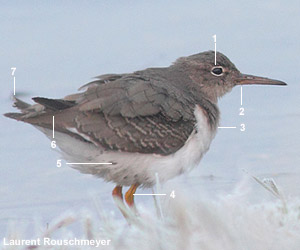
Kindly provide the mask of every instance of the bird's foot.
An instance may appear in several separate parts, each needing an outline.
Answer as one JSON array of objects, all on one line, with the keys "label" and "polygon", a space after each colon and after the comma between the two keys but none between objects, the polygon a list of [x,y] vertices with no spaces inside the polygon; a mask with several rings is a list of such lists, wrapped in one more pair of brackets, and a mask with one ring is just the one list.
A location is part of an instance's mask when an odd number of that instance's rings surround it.
[{"label": "bird's foot", "polygon": [[119,209],[123,215],[127,220],[130,224],[130,218],[133,218],[139,216],[138,212],[134,203],[134,194],[139,185],[140,184],[135,184],[131,186],[125,194],[125,201],[128,206],[128,209],[125,205],[123,200],[122,187],[123,186],[116,186],[113,190],[112,194],[116,204]]}]

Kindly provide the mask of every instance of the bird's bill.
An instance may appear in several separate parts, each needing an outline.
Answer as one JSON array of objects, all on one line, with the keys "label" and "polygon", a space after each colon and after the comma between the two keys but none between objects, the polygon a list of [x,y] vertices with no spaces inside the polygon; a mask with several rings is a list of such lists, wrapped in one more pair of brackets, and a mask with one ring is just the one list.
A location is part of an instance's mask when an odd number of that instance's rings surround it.
[{"label": "bird's bill", "polygon": [[241,74],[241,77],[236,79],[236,84],[239,85],[279,85],[284,86],[282,85],[287,85],[285,82],[277,80],[271,79],[268,78],[251,75],[245,74]]}]

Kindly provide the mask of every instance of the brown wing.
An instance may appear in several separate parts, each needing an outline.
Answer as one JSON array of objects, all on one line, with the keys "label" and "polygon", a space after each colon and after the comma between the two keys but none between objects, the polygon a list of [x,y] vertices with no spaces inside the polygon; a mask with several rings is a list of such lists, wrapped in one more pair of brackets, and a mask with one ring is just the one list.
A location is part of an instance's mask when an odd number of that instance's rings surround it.
[{"label": "brown wing", "polygon": [[191,100],[188,100],[188,97],[183,95],[180,91],[167,82],[162,81],[155,81],[134,74],[130,75],[127,75],[116,81],[105,84],[92,85],[76,100],[80,111],[101,111],[108,115],[120,115],[124,117],[129,117],[148,116],[157,114],[161,112],[163,114],[172,121],[176,121],[181,119],[188,120],[193,120],[194,118],[193,111],[194,107]]},{"label": "brown wing", "polygon": [[78,101],[78,108],[80,112],[76,119],[76,126],[80,133],[87,135],[93,142],[111,150],[117,150],[129,152],[152,153],[167,155],[175,152],[182,147],[194,128],[195,122],[193,114],[193,107],[182,100],[177,99],[176,92],[167,92],[168,86],[159,86],[147,79],[137,75],[127,75],[115,82],[90,87]]},{"label": "brown wing", "polygon": [[35,115],[25,113],[28,118],[18,119],[29,123],[45,127],[50,127],[51,121],[50,116],[55,115],[56,128],[62,132],[71,133],[67,128],[76,128],[78,132],[77,137],[79,135],[91,142],[108,150],[113,150],[129,152],[152,153],[167,155],[175,152],[182,147],[194,129],[195,121],[193,114],[193,107],[184,97],[180,99],[181,94],[171,87],[166,85],[159,86],[154,82],[136,75],[125,75],[121,77],[114,77],[113,81],[106,83],[97,81],[89,85],[87,91],[75,95],[69,96],[63,100],[52,100],[41,98],[36,99],[40,105],[44,105],[46,109]]},{"label": "brown wing", "polygon": [[76,118],[77,130],[82,134],[89,137],[92,142],[107,149],[129,152],[150,153],[154,153],[163,155],[167,155],[173,153],[183,146],[188,137],[192,132],[194,126],[193,123],[187,121],[179,120],[175,122],[168,119],[160,113],[155,115],[130,118],[119,115],[110,116],[102,112],[81,112]]}]

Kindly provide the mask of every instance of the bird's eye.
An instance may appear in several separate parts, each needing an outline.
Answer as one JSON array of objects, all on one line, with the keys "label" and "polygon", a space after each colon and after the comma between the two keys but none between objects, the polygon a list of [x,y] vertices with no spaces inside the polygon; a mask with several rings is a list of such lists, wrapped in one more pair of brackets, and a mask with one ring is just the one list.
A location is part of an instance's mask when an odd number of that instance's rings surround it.
[{"label": "bird's eye", "polygon": [[215,66],[217,67],[213,67],[211,71],[212,74],[216,76],[221,76],[223,73],[223,68],[220,66]]}]

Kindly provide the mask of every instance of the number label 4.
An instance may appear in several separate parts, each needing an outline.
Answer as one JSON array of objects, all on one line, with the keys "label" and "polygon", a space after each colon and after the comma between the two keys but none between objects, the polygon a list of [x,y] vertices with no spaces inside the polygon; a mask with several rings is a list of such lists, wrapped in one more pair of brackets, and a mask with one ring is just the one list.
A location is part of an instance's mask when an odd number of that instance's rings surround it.
[{"label": "number label 4", "polygon": [[175,191],[173,190],[170,195],[170,197],[174,199],[176,195],[175,196]]}]

